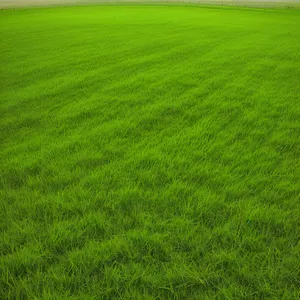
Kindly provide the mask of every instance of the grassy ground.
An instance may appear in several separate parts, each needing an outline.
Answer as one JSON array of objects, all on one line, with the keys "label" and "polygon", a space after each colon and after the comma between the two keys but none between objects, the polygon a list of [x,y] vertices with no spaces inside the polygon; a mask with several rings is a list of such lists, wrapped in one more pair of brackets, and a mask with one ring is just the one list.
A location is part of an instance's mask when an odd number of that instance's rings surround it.
[{"label": "grassy ground", "polygon": [[251,10],[228,8],[103,6],[41,9],[8,10],[0,12],[0,71],[1,125],[0,264],[0,299],[299,299],[299,267],[300,119],[300,10]]},{"label": "grassy ground", "polygon": [[185,4],[208,5],[217,5],[221,6],[225,5],[230,6],[237,6],[265,8],[300,8],[300,0],[0,0],[0,8],[7,8],[37,6],[39,7],[44,6],[56,6],[60,5],[64,6],[71,5],[90,5],[94,4],[98,5],[102,4],[106,5],[110,4],[115,5],[116,3],[119,5],[124,4],[128,5],[129,4],[150,5],[148,4],[161,5],[181,5]]}]

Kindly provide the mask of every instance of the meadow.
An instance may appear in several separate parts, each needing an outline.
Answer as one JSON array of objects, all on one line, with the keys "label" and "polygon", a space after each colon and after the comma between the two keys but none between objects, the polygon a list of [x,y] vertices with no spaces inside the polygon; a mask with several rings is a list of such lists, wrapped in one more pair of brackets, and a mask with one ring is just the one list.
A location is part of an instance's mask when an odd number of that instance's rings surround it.
[{"label": "meadow", "polygon": [[229,7],[155,6],[99,6],[11,9],[0,11],[0,173],[0,299],[296,299],[300,298],[300,158],[300,10],[262,9],[248,9]]}]

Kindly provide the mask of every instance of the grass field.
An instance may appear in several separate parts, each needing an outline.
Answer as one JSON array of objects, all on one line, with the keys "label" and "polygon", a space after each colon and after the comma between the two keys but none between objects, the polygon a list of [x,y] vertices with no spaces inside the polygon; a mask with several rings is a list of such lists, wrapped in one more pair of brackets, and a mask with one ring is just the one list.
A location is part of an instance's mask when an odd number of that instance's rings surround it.
[{"label": "grass field", "polygon": [[6,10],[0,12],[0,73],[1,125],[0,264],[0,299],[289,299],[297,299],[300,295],[300,225],[300,11],[166,6],[94,6],[82,7]]}]

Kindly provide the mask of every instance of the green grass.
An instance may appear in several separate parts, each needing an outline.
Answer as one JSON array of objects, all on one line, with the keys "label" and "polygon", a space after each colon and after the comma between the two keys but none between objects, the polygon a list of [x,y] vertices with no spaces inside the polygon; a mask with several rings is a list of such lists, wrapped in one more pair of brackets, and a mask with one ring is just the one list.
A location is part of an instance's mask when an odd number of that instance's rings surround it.
[{"label": "green grass", "polygon": [[0,275],[0,299],[294,299],[298,299],[300,286],[299,202],[300,182],[300,11],[222,8],[149,6],[95,6],[81,7],[5,10],[0,12],[0,84],[1,114]]}]

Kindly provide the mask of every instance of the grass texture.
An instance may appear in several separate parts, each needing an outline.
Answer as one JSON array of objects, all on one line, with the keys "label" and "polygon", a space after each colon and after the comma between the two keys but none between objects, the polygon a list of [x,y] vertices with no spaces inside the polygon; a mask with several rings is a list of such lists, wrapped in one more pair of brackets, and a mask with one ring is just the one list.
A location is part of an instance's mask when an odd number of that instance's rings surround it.
[{"label": "grass texture", "polygon": [[299,205],[300,183],[300,11],[194,7],[142,6],[89,6],[79,7],[6,10],[0,12],[1,181],[0,208],[0,299],[294,299],[298,299],[300,283]]}]

